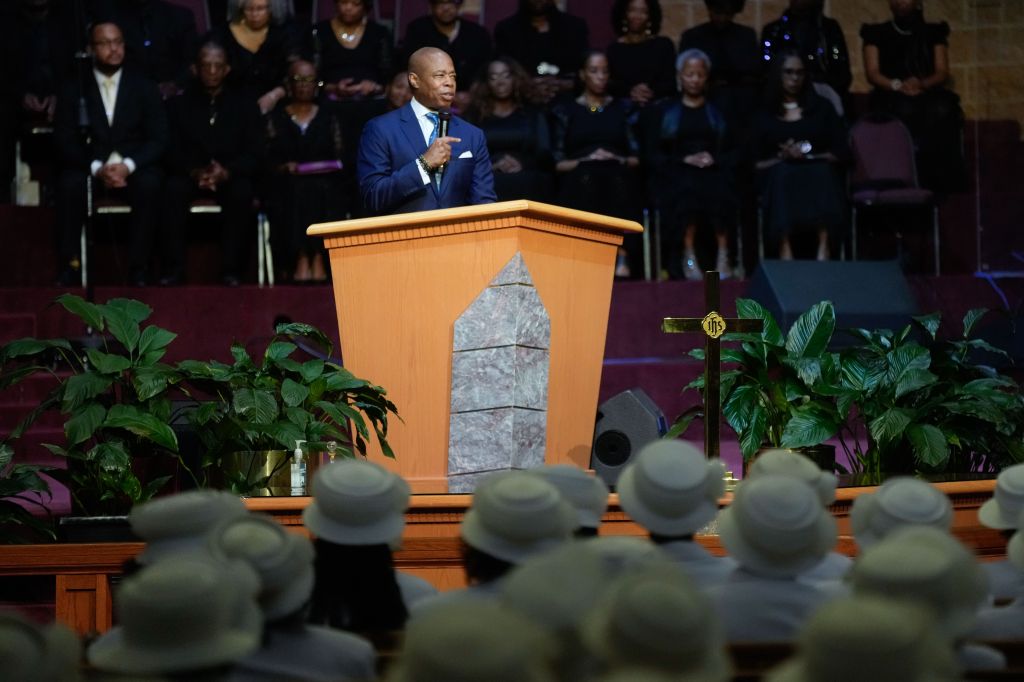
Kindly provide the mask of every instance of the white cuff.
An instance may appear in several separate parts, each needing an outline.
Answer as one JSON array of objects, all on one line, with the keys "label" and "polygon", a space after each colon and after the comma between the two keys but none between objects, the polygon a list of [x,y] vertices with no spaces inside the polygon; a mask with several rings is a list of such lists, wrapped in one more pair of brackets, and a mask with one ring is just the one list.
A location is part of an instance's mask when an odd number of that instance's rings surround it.
[{"label": "white cuff", "polygon": [[102,167],[103,163],[98,160],[94,160],[90,165],[90,174],[95,176]]},{"label": "white cuff", "polygon": [[129,175],[135,172],[136,168],[136,165],[133,159],[125,157],[121,162],[127,167]]},{"label": "white cuff", "polygon": [[414,161],[414,162],[421,177],[423,185],[428,185],[431,181],[429,174],[424,170],[422,166],[418,160]]}]

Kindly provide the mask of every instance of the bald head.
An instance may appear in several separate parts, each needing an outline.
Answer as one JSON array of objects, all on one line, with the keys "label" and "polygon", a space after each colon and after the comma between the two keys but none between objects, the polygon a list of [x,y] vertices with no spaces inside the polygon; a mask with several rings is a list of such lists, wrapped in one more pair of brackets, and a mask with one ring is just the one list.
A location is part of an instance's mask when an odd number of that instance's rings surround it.
[{"label": "bald head", "polygon": [[417,101],[431,109],[447,108],[451,106],[456,90],[456,75],[454,65],[449,55],[441,49],[430,47],[425,47],[417,50],[410,56],[408,64],[410,86]]}]

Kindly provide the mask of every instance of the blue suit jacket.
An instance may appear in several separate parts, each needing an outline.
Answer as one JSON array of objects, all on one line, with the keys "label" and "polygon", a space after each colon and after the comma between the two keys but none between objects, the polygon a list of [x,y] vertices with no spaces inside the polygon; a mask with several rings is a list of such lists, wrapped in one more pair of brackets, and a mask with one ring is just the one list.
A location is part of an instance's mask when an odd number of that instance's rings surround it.
[{"label": "blue suit jacket", "polygon": [[364,128],[359,145],[357,167],[361,196],[368,211],[375,215],[419,211],[496,202],[493,178],[485,137],[480,129],[453,115],[449,125],[448,136],[461,138],[460,142],[453,144],[451,159],[443,170],[440,189],[435,182],[423,184],[416,158],[427,150],[424,138],[411,106],[407,104],[401,108],[370,120]]}]

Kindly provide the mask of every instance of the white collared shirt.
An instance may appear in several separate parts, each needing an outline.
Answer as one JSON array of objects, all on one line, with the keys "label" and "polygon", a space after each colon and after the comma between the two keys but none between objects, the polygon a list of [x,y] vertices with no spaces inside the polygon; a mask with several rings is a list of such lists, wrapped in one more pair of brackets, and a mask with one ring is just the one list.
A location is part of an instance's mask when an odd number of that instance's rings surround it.
[{"label": "white collared shirt", "polygon": [[[101,98],[108,124],[112,126],[114,118],[118,93],[123,69],[119,69],[113,74],[109,76],[94,68],[93,73]],[[123,163],[127,166],[129,174],[135,171],[136,166],[133,159],[122,157],[115,149],[105,161],[97,159],[92,161],[90,168],[91,175],[95,175],[104,164]]]},{"label": "white collared shirt", "polygon": [[[429,140],[434,128],[434,122],[426,115],[429,113],[437,113],[422,104],[414,97],[410,103],[414,114],[422,132],[425,144],[429,144]],[[431,178],[417,161],[418,169],[424,184],[430,184]],[[440,135],[440,129],[437,134]]]}]

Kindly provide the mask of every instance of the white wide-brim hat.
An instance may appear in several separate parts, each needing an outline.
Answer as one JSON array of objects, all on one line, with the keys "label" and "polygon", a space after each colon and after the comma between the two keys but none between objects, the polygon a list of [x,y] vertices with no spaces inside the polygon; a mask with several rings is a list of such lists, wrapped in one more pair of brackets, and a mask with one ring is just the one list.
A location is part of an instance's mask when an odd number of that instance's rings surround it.
[{"label": "white wide-brim hat", "polygon": [[79,670],[81,646],[77,636],[65,625],[58,623],[45,626],[32,622],[14,611],[1,611],[0,616],[0,676],[13,682],[72,682],[80,679]]},{"label": "white wide-brim hat", "polygon": [[492,476],[483,482],[474,493],[471,506],[464,517],[460,529],[461,538],[473,548],[509,563],[517,564],[529,557],[553,548],[570,539],[578,525],[575,512],[554,487],[541,478],[523,471],[510,471]]},{"label": "white wide-brim hat", "polygon": [[886,480],[874,493],[862,494],[854,500],[850,513],[850,524],[857,543],[861,548],[872,546],[896,529],[907,525],[926,525],[947,531],[951,528],[953,511],[948,497],[929,483],[910,477],[900,477]]},{"label": "white wide-brim hat", "polygon": [[259,585],[257,576],[245,562],[221,563],[211,558],[204,560],[191,557],[187,559],[168,559],[144,569],[125,581],[115,595],[115,603],[119,624],[98,638],[87,650],[88,662],[103,671],[133,674],[166,674],[181,673],[225,665],[238,660],[259,647],[263,621],[254,599]]},{"label": "white wide-brim hat", "polygon": [[576,510],[579,526],[589,528],[599,528],[608,505],[609,491],[608,486],[600,479],[573,465],[568,464],[544,465],[529,472],[540,476],[553,485],[572,506]]},{"label": "white wide-brim hat", "polygon": [[526,682],[555,682],[548,666],[556,651],[554,643],[543,630],[523,616],[489,600],[474,599],[453,601],[433,607],[407,624],[403,648],[397,660],[391,665],[386,679],[390,682]]},{"label": "white wide-brim hat", "polygon": [[630,666],[643,666],[680,674],[698,675],[700,679],[711,681],[729,679],[729,666],[725,653],[725,642],[720,624],[712,608],[710,599],[697,589],[678,566],[660,565],[649,567],[617,579],[581,625],[582,637],[591,654],[613,667]]},{"label": "white wide-brim hat", "polygon": [[908,603],[861,595],[839,599],[824,605],[812,616],[801,631],[797,655],[768,675],[765,682],[858,682],[865,679],[874,682],[950,682],[958,678],[958,671],[951,643],[935,627],[927,610]]},{"label": "white wide-brim hat", "polygon": [[644,446],[633,461],[623,471],[618,481],[617,488],[622,509],[636,522],[651,533],[668,536],[683,536],[695,533],[715,518],[719,511],[718,499],[724,492],[724,467],[719,460],[709,460],[692,445],[678,440],[661,440]]},{"label": "white wide-brim hat", "polygon": [[848,578],[854,594],[878,595],[884,598],[909,600],[931,610],[936,624],[949,637],[956,638],[967,634],[974,625],[977,610],[988,596],[987,577],[970,551],[948,533],[929,526],[907,526],[896,530],[879,543],[865,550],[854,564]]},{"label": "white wide-brim hat", "polygon": [[837,534],[836,522],[822,506],[815,491],[800,480],[787,476],[773,474],[743,481],[737,488],[732,504],[719,515],[719,532],[722,543],[733,558],[746,569],[754,573],[774,577],[793,577],[811,568],[821,561],[835,545]]},{"label": "white wide-brim hat", "polygon": [[1007,546],[1007,554],[1009,562],[1018,569],[1024,573],[1024,533],[1019,529],[1023,527],[1020,523],[1024,523],[1024,511],[1022,511],[1018,523],[1017,530],[1010,539]]},{"label": "white wide-brim hat", "polygon": [[354,459],[333,462],[319,472],[313,482],[313,500],[303,513],[304,524],[312,534],[318,538],[340,545],[354,545],[395,544],[401,537],[405,522],[404,512],[409,506],[410,488],[403,478],[372,462]]},{"label": "white wide-brim hat", "polygon": [[985,502],[979,509],[978,516],[982,525],[993,529],[1008,530],[1017,528],[1016,524],[1019,516],[1024,509],[1024,464],[1018,464],[1003,469],[997,477],[995,489],[992,498]]},{"label": "white wide-brim hat", "polygon": [[834,502],[838,480],[833,473],[824,471],[808,457],[795,451],[782,449],[772,449],[759,454],[752,462],[746,475],[747,480],[770,474],[788,475],[803,481],[812,487],[818,495],[822,505],[827,506]]},{"label": "white wide-brim hat", "polygon": [[246,562],[255,570],[260,579],[259,603],[266,621],[273,621],[296,612],[309,601],[314,586],[315,574],[313,565],[314,551],[310,539],[287,530],[271,517],[253,514],[221,523],[211,531],[207,538],[207,547],[212,556],[226,560],[237,559]]},{"label": "white wide-brim hat", "polygon": [[204,489],[189,491],[155,499],[135,507],[130,511],[129,520],[133,532],[146,542],[146,546],[136,559],[142,564],[151,564],[166,558],[203,550],[206,533],[216,524],[226,519],[242,517],[248,513],[240,496],[224,491]]}]

